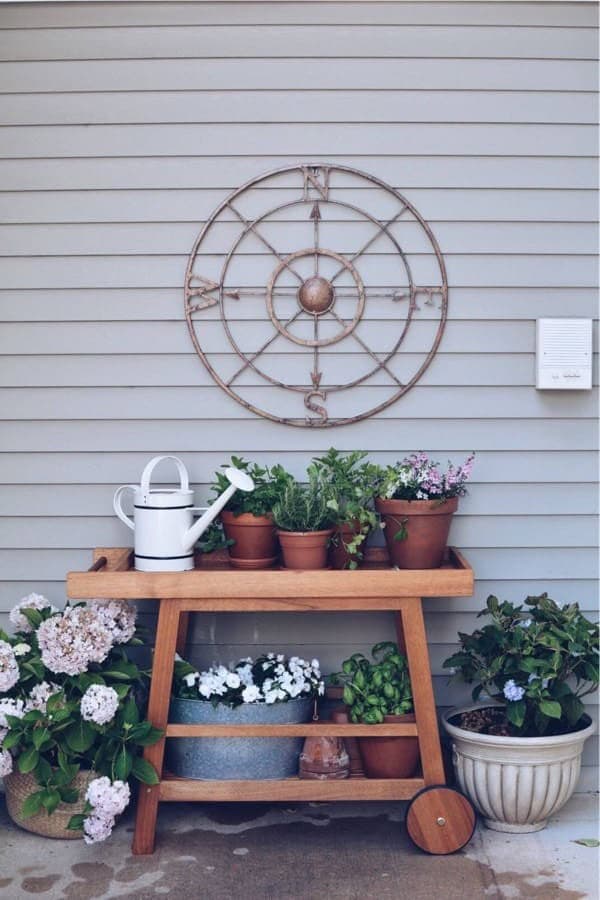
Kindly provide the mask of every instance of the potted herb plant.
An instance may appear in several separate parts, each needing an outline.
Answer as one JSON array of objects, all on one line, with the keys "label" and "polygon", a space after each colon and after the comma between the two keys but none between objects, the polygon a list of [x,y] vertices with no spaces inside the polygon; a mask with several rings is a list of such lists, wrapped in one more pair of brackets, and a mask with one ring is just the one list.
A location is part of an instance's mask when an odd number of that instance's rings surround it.
[{"label": "potted herb plant", "polygon": [[[411,689],[406,660],[394,642],[383,642],[372,647],[373,662],[358,652],[342,663],[342,672],[330,676],[332,684],[344,684],[342,696],[351,722],[373,725],[383,723],[415,723]],[[417,768],[419,757],[418,741],[416,737],[361,737],[357,740],[366,776],[374,778],[400,778],[411,777]]]},{"label": "potted herb plant", "polygon": [[[229,557],[232,566],[243,569],[257,569],[270,567],[276,561],[278,553],[276,530],[272,514],[273,507],[292,478],[279,464],[270,468],[261,466],[237,456],[232,456],[231,461],[222,467],[226,468],[230,465],[249,474],[254,481],[255,489],[250,492],[236,491],[221,513],[221,519],[229,548]],[[218,472],[212,490],[218,495],[228,488],[229,482],[223,473]]]},{"label": "potted herb plant", "polygon": [[47,837],[75,838],[83,836],[91,844],[109,837],[117,815],[123,812],[130,799],[129,777],[153,785],[159,781],[154,768],[140,756],[142,748],[156,742],[162,734],[140,716],[139,707],[145,696],[148,677],[126,655],[127,648],[137,643],[134,608],[121,601],[79,603],[60,612],[41,595],[32,594],[20,601],[9,616],[17,631],[12,637],[0,630],[0,776],[4,778],[8,813],[16,824],[25,829]]},{"label": "potted herb plant", "polygon": [[[216,665],[200,673],[190,664],[182,660],[176,662],[169,721],[199,724],[280,724],[305,722],[311,718],[315,697],[324,693],[318,660],[308,661],[295,656],[288,659],[282,654],[269,653],[254,659],[248,657],[231,666]],[[281,779],[297,774],[303,738],[179,738],[167,741],[167,756],[169,769],[181,777],[215,780],[256,779]]]},{"label": "potted herb plant", "polygon": [[448,713],[444,718],[445,727],[453,742],[453,757],[459,784],[482,814],[488,828],[508,832],[531,832],[544,828],[549,817],[557,812],[573,794],[579,775],[584,742],[595,730],[580,698],[598,687],[598,627],[583,616],[576,603],[560,607],[544,593],[538,597],[528,597],[523,608],[490,596],[481,615],[490,616],[491,622],[469,635],[459,634],[461,649],[443,663],[456,670],[456,676],[475,685],[472,694],[474,702],[485,697],[484,702]]},{"label": "potted herb plant", "polygon": [[367,455],[366,451],[353,451],[345,455],[331,447],[325,455],[314,458],[310,468],[316,470],[322,482],[331,485],[333,495],[329,501],[329,507],[335,515],[335,528],[330,544],[329,557],[333,568],[340,569],[347,568],[356,569],[363,560],[365,543],[368,536],[379,524],[379,519],[374,509],[374,499],[377,493],[379,466],[364,461]]},{"label": "potted herb plant", "polygon": [[292,569],[319,569],[327,567],[327,547],[332,534],[336,515],[332,508],[332,502],[335,498],[331,487],[323,482],[315,470],[310,470],[309,475],[309,483],[305,486],[293,480],[286,484],[280,498],[273,508],[273,517],[278,529],[277,533],[279,538],[285,567]]},{"label": "potted herb plant", "polygon": [[376,500],[376,509],[382,516],[387,547],[393,564],[403,569],[423,569],[438,568],[442,563],[448,537],[452,516],[458,507],[458,499],[466,493],[466,483],[470,477],[474,460],[474,454],[470,455],[463,464],[457,467],[451,464],[443,474],[439,468],[439,463],[431,461],[426,453],[420,452],[408,457],[384,470],[380,487],[380,495]]}]

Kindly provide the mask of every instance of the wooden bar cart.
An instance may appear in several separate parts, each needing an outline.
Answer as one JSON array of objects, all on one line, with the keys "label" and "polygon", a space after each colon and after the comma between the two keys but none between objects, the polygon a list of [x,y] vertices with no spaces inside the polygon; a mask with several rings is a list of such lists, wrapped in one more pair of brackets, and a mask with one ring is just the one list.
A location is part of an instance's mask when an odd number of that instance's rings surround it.
[{"label": "wooden bar cart", "polygon": [[[396,570],[375,559],[356,571],[234,570],[225,561],[210,568],[200,556],[195,570],[181,573],[146,573],[133,570],[131,549],[96,549],[91,570],[67,574],[67,593],[72,599],[125,599],[158,602],[158,624],[147,718],[168,737],[271,737],[319,735],[355,737],[366,736],[418,736],[421,764],[419,777],[404,779],[376,779],[360,777],[331,781],[301,779],[213,781],[176,778],[163,770],[165,739],[145,749],[145,757],[160,774],[160,783],[152,787],[141,785],[133,844],[133,854],[151,854],[154,849],[158,804],[173,801],[255,801],[412,800],[406,815],[407,830],[418,847],[432,854],[447,854],[462,848],[472,838],[476,815],[469,801],[455,789],[446,787],[422,608],[422,597],[469,596],[473,593],[473,570],[457,550],[449,549],[443,567],[433,570]],[[383,610],[395,611],[398,643],[406,654],[414,699],[415,724],[354,725],[323,722],[288,725],[246,725],[242,726],[169,724],[168,717],[175,653],[184,651],[190,612],[366,612]]]}]

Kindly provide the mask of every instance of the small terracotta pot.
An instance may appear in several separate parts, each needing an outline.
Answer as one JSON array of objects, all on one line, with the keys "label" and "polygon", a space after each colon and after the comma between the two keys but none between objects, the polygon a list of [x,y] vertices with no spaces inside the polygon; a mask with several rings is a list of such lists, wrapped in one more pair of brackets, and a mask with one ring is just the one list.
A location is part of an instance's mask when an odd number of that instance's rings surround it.
[{"label": "small terracotta pot", "polygon": [[[453,497],[441,503],[436,500],[389,500],[381,498],[376,499],[376,508],[383,518],[385,525],[384,532],[391,563],[403,569],[428,569],[439,568],[443,561],[445,549],[447,545],[452,516],[458,507],[458,497]],[[403,529],[407,535],[404,539],[395,539],[395,535]]]},{"label": "small terracotta pot", "polygon": [[256,569],[267,568],[275,563],[278,553],[276,529],[271,516],[259,516],[249,513],[244,513],[237,515],[229,511],[222,511],[221,518],[225,534],[228,540],[233,540],[234,544],[229,549],[229,560],[233,567],[243,569]]},{"label": "small terracotta pot", "polygon": [[288,532],[280,530],[277,532],[281,546],[284,566],[290,569],[299,569],[303,570],[322,569],[327,567],[327,549],[329,540],[333,533],[333,529],[327,529],[313,532]]},{"label": "small terracotta pot", "polygon": [[[419,761],[419,752],[418,741],[417,737],[362,737],[357,740],[366,778],[407,778],[414,775]],[[383,718],[385,723],[394,724],[410,724],[416,721],[414,713],[404,715],[387,715]]]},{"label": "small terracotta pot", "polygon": [[345,545],[349,543],[360,530],[360,524],[357,522],[349,522],[338,526],[334,531],[332,539],[329,548],[329,559],[331,564],[334,569],[347,569],[352,561],[359,567],[362,560],[362,554],[352,554],[348,552]]}]

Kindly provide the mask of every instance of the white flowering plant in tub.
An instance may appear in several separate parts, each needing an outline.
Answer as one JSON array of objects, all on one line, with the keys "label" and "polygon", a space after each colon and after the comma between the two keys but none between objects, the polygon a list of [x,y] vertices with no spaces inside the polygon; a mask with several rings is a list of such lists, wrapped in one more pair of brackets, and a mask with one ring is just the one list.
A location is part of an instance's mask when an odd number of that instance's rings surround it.
[{"label": "white flowering plant in tub", "polygon": [[151,785],[159,782],[154,768],[140,756],[143,748],[154,743],[163,735],[140,715],[147,693],[148,675],[127,657],[127,648],[142,642],[136,634],[136,614],[134,608],[122,601],[99,602],[69,606],[60,612],[41,595],[31,594],[14,606],[9,618],[16,631],[12,636],[0,630],[0,777],[16,773],[33,776],[39,787],[25,799],[21,813],[25,819],[45,810],[50,816],[61,803],[76,803],[81,798],[73,783],[81,770],[90,770],[98,775],[86,788],[84,813],[73,816],[68,828],[82,831],[88,844],[109,836],[116,817],[124,810],[130,800],[129,777]]},{"label": "white flowering plant in tub", "polygon": [[492,710],[488,723],[480,710],[466,714],[469,720],[462,725],[479,731],[490,726],[488,733],[505,734],[517,737],[539,737],[564,734],[577,730],[585,720],[582,696],[596,690],[599,680],[599,629],[582,614],[577,603],[560,607],[546,594],[536,597],[528,597],[523,605],[516,606],[490,595],[485,609],[478,615],[491,616],[491,622],[470,634],[459,633],[461,649],[443,663],[455,670],[455,676],[475,685],[472,692],[474,702],[485,696],[503,704],[504,711]]},{"label": "white flowering plant in tub", "polygon": [[258,703],[273,704],[323,695],[325,688],[318,659],[308,661],[297,656],[287,658],[283,655],[270,652],[255,659],[248,657],[228,666],[214,665],[201,673],[185,660],[176,660],[173,689],[174,696],[178,698],[210,701],[215,708],[221,704],[234,708],[244,703]]}]

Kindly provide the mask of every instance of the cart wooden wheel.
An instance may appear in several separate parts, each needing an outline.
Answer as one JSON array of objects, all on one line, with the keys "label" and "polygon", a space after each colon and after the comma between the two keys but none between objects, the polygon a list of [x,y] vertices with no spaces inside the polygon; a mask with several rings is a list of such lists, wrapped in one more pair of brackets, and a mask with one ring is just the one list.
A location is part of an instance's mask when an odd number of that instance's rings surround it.
[{"label": "cart wooden wheel", "polygon": [[474,832],[476,823],[476,813],[470,801],[459,791],[442,785],[425,788],[415,795],[408,807],[406,818],[407,831],[413,843],[425,852],[436,855],[444,855],[454,853],[468,844]]}]

